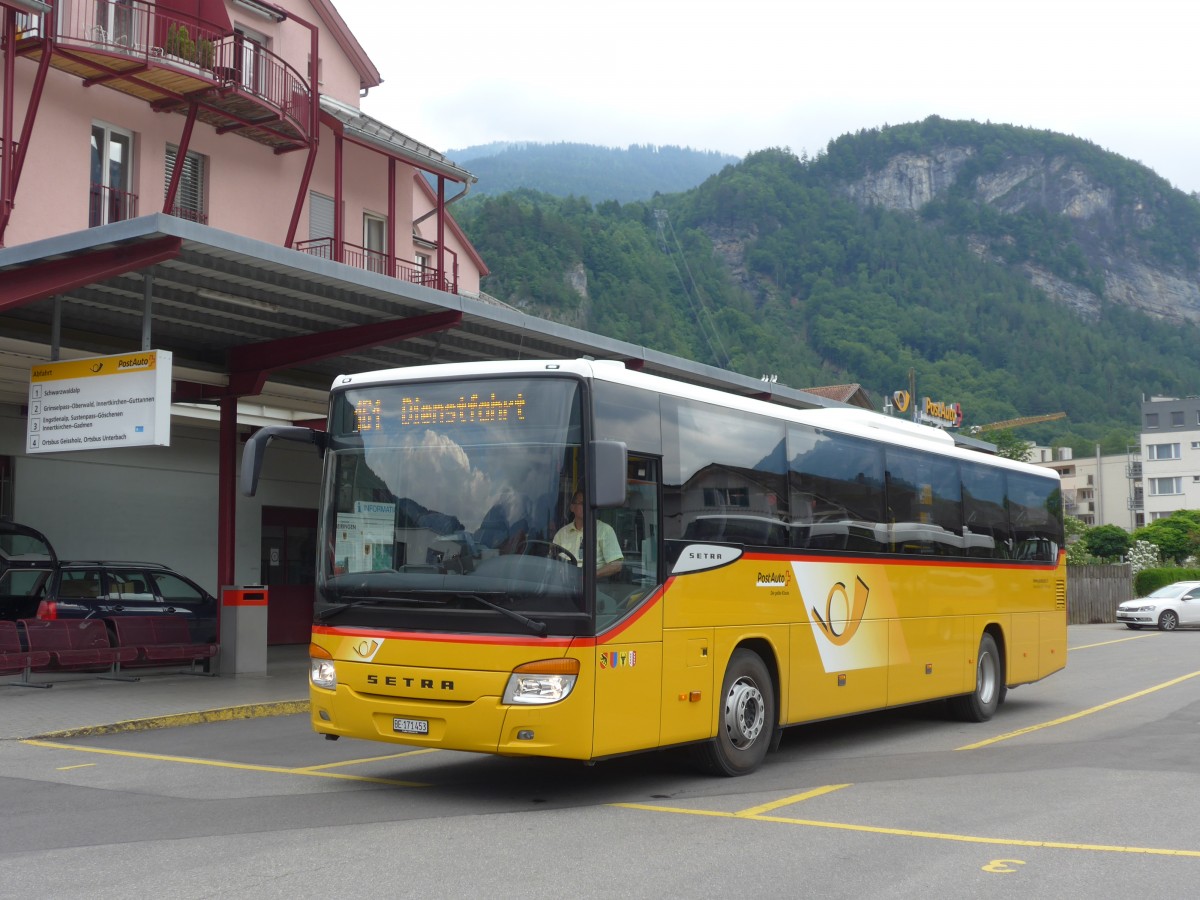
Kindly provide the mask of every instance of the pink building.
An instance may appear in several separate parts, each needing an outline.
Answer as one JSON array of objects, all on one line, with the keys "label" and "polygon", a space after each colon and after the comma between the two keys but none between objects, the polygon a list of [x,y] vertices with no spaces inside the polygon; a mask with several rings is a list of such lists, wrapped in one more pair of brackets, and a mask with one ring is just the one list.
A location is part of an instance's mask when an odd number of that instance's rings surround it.
[{"label": "pink building", "polygon": [[3,126],[0,130],[0,246],[10,246],[159,212],[454,293],[476,294],[487,268],[446,211],[447,204],[466,192],[474,178],[439,153],[359,111],[359,96],[382,83],[380,74],[329,0],[227,0],[3,0]]},{"label": "pink building", "polygon": [[[235,481],[240,436],[261,425],[321,420],[328,386],[336,373],[449,358],[501,355],[524,341],[524,320],[498,304],[476,300],[486,267],[446,209],[468,191],[475,177],[436,151],[360,111],[359,97],[382,83],[379,72],[329,0],[0,0],[0,513],[42,528],[66,557],[150,558],[192,575],[211,591],[229,584],[269,583],[272,642],[305,642],[311,615],[311,566],[319,459],[284,454],[264,497],[238,502]],[[30,368],[45,361],[108,356],[152,348],[172,353],[169,447],[31,453]],[[99,529],[90,525],[116,508],[132,512]]]}]

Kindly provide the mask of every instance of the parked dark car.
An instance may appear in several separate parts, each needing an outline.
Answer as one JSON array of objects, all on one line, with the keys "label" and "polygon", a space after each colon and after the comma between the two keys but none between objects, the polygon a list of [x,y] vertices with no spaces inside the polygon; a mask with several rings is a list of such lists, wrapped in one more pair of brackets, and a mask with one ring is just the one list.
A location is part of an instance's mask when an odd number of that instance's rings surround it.
[{"label": "parked dark car", "polygon": [[46,619],[79,618],[106,618],[125,615],[181,615],[188,618],[193,641],[215,642],[218,605],[215,598],[189,579],[160,564],[141,562],[89,561],[60,561],[45,596],[38,605],[35,617]]},{"label": "parked dark car", "polygon": [[9,522],[0,522],[0,618],[10,619],[29,618],[58,619],[170,614],[188,617],[192,639],[209,643],[216,640],[218,600],[197,584],[162,564],[143,562],[93,561],[59,561],[48,541],[36,530]]},{"label": "parked dark car", "polygon": [[38,530],[7,520],[0,520],[0,619],[14,620],[34,617],[57,565],[57,559],[48,540]]}]

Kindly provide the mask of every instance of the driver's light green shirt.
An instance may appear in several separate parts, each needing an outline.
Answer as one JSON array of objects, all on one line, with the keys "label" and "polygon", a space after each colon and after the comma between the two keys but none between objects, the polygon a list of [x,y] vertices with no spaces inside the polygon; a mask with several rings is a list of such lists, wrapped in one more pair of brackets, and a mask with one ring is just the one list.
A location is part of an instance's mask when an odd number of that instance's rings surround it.
[{"label": "driver's light green shirt", "polygon": [[[613,527],[602,521],[596,521],[597,532],[596,537],[597,568],[613,562],[620,561],[624,558]],[[583,565],[583,531],[572,521],[557,531],[552,542],[571,552],[575,557],[579,566]]]}]

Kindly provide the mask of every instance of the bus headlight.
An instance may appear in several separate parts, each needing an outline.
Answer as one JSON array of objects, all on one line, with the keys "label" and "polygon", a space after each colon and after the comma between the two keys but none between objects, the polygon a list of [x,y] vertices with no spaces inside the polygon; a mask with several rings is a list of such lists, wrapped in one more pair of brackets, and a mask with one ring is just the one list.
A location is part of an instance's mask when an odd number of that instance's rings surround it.
[{"label": "bus headlight", "polygon": [[335,690],[337,686],[337,678],[335,665],[330,653],[322,648],[314,644],[310,644],[310,675],[311,683],[316,687],[328,690]]},{"label": "bus headlight", "polygon": [[507,683],[502,700],[504,704],[543,705],[559,702],[570,694],[576,683],[580,666],[578,660],[562,658],[528,663],[514,669]]}]

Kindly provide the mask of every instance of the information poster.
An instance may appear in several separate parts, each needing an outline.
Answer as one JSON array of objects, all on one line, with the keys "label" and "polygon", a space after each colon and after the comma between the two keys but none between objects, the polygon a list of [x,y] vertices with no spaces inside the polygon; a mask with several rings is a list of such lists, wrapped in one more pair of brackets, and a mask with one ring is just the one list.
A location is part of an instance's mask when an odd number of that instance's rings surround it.
[{"label": "information poster", "polygon": [[40,364],[31,367],[28,413],[27,452],[36,453],[146,446],[169,446],[172,355],[169,351],[150,350],[118,356],[97,357]]},{"label": "information poster", "polygon": [[369,503],[356,500],[354,513],[339,513],[337,517],[334,556],[334,569],[336,573],[386,570],[394,567],[395,503]]}]

